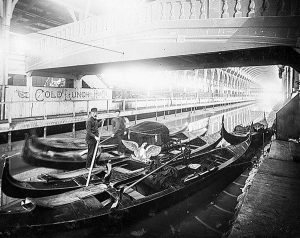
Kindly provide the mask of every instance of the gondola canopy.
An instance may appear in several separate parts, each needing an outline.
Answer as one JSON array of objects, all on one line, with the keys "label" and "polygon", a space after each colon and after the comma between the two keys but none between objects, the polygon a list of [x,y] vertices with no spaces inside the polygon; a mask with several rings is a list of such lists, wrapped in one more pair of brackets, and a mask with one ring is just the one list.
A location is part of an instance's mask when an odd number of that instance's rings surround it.
[{"label": "gondola canopy", "polygon": [[135,141],[140,147],[145,141],[148,144],[156,145],[161,146],[168,143],[170,139],[169,129],[163,124],[157,122],[147,121],[146,121],[133,126],[132,126],[127,129],[127,139],[133,141]]}]

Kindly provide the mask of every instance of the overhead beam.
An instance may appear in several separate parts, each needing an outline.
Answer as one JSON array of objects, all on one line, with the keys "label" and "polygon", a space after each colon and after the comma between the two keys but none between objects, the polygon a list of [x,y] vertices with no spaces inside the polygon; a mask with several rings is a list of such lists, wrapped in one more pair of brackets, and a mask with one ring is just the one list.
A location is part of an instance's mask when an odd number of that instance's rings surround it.
[{"label": "overhead beam", "polygon": [[53,25],[54,26],[58,26],[64,24],[65,24],[65,22],[61,22],[56,20],[45,17],[31,12],[22,10],[23,9],[16,8],[15,11],[17,13],[20,15],[22,15],[23,18],[32,19],[34,19],[36,21],[38,17],[39,20],[43,20],[43,21]]}]

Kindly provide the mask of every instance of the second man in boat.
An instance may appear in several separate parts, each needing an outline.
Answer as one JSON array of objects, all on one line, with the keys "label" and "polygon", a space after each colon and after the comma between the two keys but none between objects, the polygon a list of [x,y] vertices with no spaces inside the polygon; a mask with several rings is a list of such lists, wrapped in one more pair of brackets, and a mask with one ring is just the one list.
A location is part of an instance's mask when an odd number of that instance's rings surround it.
[{"label": "second man in boat", "polygon": [[99,123],[97,120],[97,108],[92,108],[88,119],[86,122],[86,142],[88,146],[88,153],[86,163],[86,168],[90,168],[93,157],[93,154],[98,140],[99,141],[100,140],[99,135],[98,129],[101,121]]}]

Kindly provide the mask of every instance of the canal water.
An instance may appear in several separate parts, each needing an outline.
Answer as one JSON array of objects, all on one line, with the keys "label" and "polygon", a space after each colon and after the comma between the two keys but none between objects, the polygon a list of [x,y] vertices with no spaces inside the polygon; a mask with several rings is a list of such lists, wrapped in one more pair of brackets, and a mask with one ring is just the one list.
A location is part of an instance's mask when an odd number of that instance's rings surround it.
[{"label": "canal water", "polygon": [[[221,237],[230,229],[230,225],[234,217],[235,208],[237,204],[237,199],[241,192],[249,173],[249,169],[247,169],[239,175],[230,176],[214,182],[204,189],[190,197],[176,204],[170,204],[170,207],[160,212],[147,214],[131,224],[126,224],[119,223],[111,230],[109,234],[102,234],[100,230],[96,227],[68,232],[52,234],[48,234],[47,237],[112,237],[116,238],[131,237],[159,237],[163,238],[180,237]],[[256,122],[264,118],[264,111],[257,103],[232,110],[210,114],[208,134],[218,132],[221,128],[221,122],[223,114],[225,119],[225,126],[228,131],[232,131],[235,126],[240,124],[245,125],[249,125],[252,121]],[[191,114],[191,121],[200,125],[199,128],[207,122],[207,117],[199,116]],[[258,148],[252,155],[254,159],[261,156],[261,148]],[[181,122],[172,122],[176,124]],[[268,112],[265,116],[268,117]]]}]

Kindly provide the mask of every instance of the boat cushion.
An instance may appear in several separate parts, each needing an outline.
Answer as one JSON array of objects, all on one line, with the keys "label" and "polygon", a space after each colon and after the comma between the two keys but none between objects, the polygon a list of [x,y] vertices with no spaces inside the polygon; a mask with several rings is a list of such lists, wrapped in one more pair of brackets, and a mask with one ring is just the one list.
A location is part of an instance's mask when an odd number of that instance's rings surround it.
[{"label": "boat cushion", "polygon": [[136,200],[144,198],[145,196],[135,190],[131,188],[130,188],[128,189],[127,189],[125,193],[127,194]]}]

